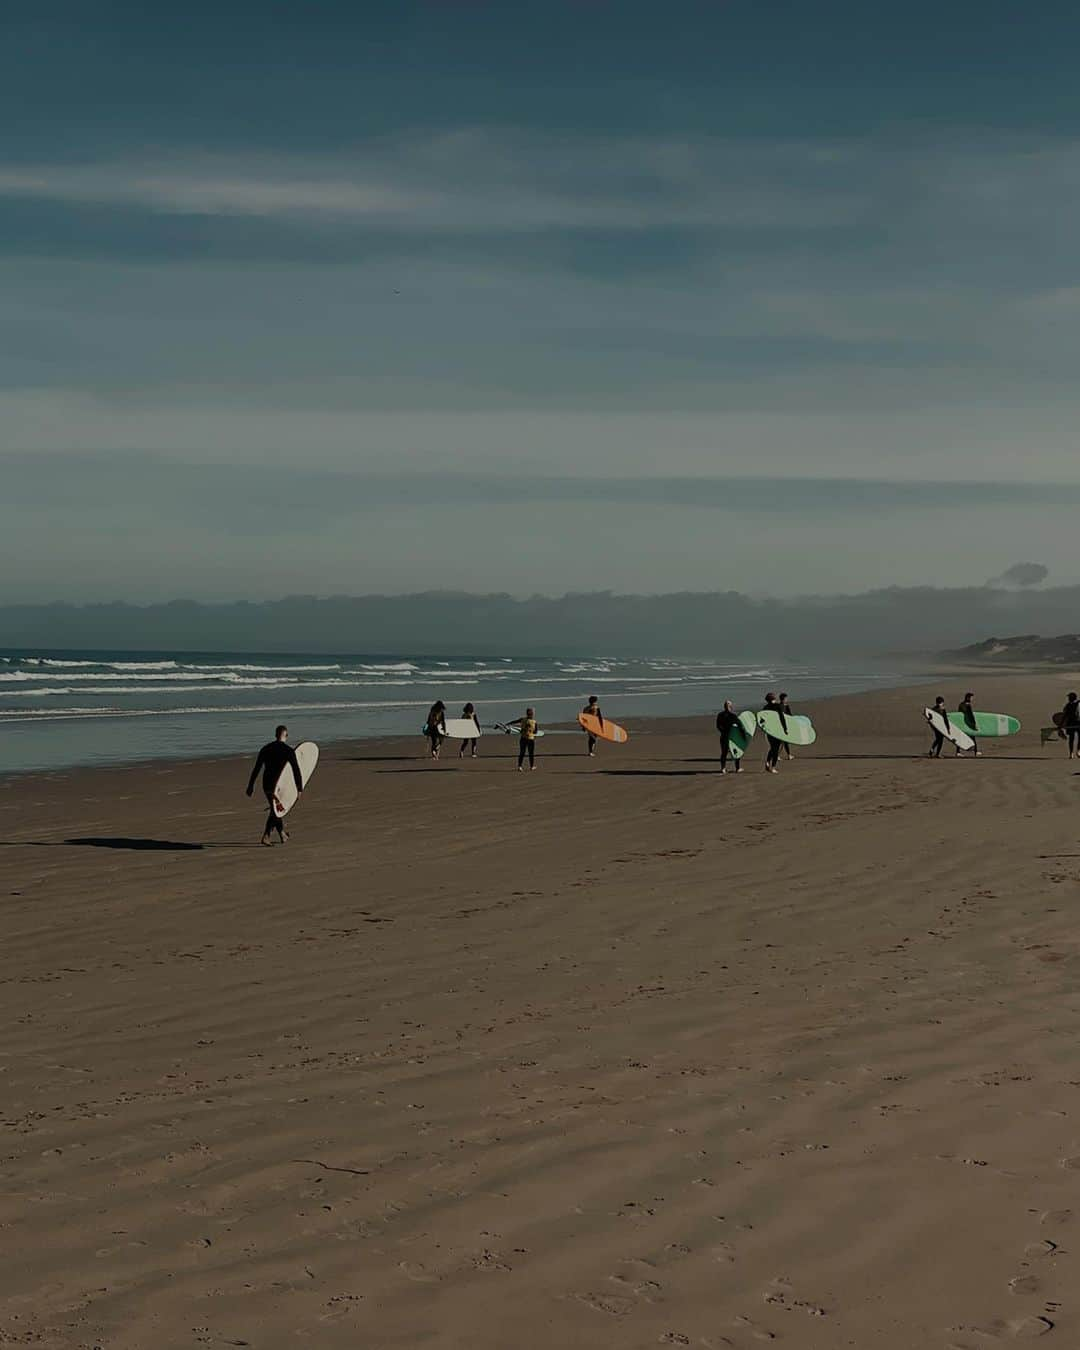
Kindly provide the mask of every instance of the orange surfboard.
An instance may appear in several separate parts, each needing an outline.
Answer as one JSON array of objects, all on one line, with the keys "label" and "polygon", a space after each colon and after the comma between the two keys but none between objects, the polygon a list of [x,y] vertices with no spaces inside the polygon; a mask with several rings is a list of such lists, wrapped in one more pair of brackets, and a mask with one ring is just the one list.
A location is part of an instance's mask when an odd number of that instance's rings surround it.
[{"label": "orange surfboard", "polygon": [[628,732],[619,725],[606,718],[601,722],[599,718],[591,714],[579,713],[578,718],[579,725],[588,733],[599,738],[618,744],[626,743],[629,738]]}]

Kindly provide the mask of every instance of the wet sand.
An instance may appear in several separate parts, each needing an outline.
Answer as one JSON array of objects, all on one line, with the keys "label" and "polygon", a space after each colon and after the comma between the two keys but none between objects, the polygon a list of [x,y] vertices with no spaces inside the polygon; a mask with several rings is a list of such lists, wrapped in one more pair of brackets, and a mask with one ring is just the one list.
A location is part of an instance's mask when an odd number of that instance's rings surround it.
[{"label": "wet sand", "polygon": [[[478,762],[427,764],[419,740],[328,747],[284,849],[258,847],[262,812],[242,795],[249,764],[232,760],[26,776],[2,781],[2,949],[0,1344],[133,1350],[175,1346],[452,1347],[471,1350],[635,1350],[659,1346],[979,1350],[1028,1338],[1080,1344],[1080,926],[1080,781],[1058,743],[1040,749],[1038,731],[1080,676],[974,679],[979,706],[1021,716],[1020,737],[989,743],[984,758],[928,762],[921,710],[936,686],[809,703],[820,740],[771,778],[756,744],[741,777],[719,777],[711,721],[635,724],[631,743],[586,760],[578,737],[546,737],[533,775],[514,773],[510,740],[489,734]],[[954,707],[964,682],[951,677],[942,690]]]}]

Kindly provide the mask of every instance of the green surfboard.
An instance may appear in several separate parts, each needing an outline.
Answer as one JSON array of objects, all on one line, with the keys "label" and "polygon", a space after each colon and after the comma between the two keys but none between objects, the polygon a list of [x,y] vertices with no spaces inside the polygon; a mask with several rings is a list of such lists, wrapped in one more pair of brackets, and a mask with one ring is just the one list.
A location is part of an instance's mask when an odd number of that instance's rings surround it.
[{"label": "green surfboard", "polygon": [[782,719],[780,713],[768,709],[757,712],[757,723],[765,733],[777,740],[796,745],[810,745],[816,741],[816,732],[810,719],[805,716],[791,714]]},{"label": "green surfboard", "polygon": [[1014,735],[1020,731],[1022,723],[1016,718],[1008,715],[979,711],[975,711],[973,721],[959,712],[949,712],[948,719],[951,724],[964,730],[970,735],[988,737]]},{"label": "green surfboard", "polygon": [[741,759],[748,747],[757,729],[757,722],[756,715],[753,711],[747,710],[737,715],[740,725],[732,728],[730,735],[729,742],[731,757],[735,759]]}]

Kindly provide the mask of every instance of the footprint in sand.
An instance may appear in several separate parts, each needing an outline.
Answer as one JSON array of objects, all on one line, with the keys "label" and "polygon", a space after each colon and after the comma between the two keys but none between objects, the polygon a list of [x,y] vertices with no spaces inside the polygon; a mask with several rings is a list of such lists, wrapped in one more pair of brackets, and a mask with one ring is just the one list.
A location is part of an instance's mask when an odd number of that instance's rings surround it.
[{"label": "footprint in sand", "polygon": [[1015,1320],[1008,1323],[1008,1331],[1011,1337],[1029,1339],[1045,1335],[1054,1329],[1054,1322],[1044,1316],[1031,1316]]},{"label": "footprint in sand", "polygon": [[407,1262],[400,1262],[398,1267],[406,1277],[415,1282],[430,1283],[439,1282],[441,1275],[419,1263]]},{"label": "footprint in sand", "polygon": [[629,1314],[634,1308],[634,1299],[620,1296],[588,1292],[572,1295],[575,1299],[595,1311],[614,1317],[623,1317]]},{"label": "footprint in sand", "polygon": [[1041,1286],[1039,1281],[1034,1275],[1020,1275],[1008,1280],[1008,1287],[1011,1294],[1018,1295],[1030,1295],[1038,1292]]},{"label": "footprint in sand", "polygon": [[1047,1224],[1052,1224],[1056,1226],[1062,1226],[1068,1223],[1072,1216],[1072,1212],[1067,1209],[1059,1209],[1057,1210],[1047,1210],[1040,1215],[1040,1223],[1044,1225]]},{"label": "footprint in sand", "polygon": [[[1010,1320],[996,1319],[986,1325],[969,1328],[982,1341],[984,1337],[994,1340],[1031,1339],[1043,1336],[1054,1329],[1054,1322],[1046,1316],[1034,1315]],[[959,1343],[958,1350],[969,1350],[965,1343]]]},{"label": "footprint in sand", "polygon": [[734,1324],[750,1333],[754,1339],[761,1341],[771,1341],[776,1339],[776,1334],[747,1317],[739,1315],[734,1320]]},{"label": "footprint in sand", "polygon": [[660,1300],[663,1290],[662,1286],[659,1282],[650,1279],[642,1280],[634,1280],[619,1274],[613,1274],[607,1278],[618,1290],[620,1294],[632,1295],[648,1303],[654,1303]]}]

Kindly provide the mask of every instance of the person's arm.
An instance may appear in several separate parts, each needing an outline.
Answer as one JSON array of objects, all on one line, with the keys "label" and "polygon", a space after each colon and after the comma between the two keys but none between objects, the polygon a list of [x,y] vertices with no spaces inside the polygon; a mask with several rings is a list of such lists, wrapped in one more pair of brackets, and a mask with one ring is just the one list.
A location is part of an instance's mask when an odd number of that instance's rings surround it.
[{"label": "person's arm", "polygon": [[298,795],[303,793],[304,787],[303,779],[297,757],[295,751],[290,747],[287,748],[288,762],[292,769],[295,783]]},{"label": "person's arm", "polygon": [[261,749],[258,755],[249,780],[246,791],[246,795],[252,796],[255,782],[260,770],[264,763],[264,751]]}]

